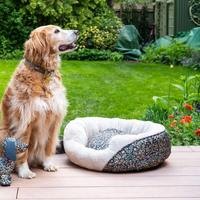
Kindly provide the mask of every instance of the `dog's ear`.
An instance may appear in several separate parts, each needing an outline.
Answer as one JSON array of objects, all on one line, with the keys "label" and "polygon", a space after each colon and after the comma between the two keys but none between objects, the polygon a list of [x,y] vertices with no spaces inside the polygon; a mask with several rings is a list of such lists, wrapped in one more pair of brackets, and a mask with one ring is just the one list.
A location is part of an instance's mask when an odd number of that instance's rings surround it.
[{"label": "dog's ear", "polygon": [[15,161],[16,159],[16,142],[14,138],[6,138],[4,146],[5,156],[10,160]]},{"label": "dog's ear", "polygon": [[24,57],[28,59],[30,61],[35,63],[39,63],[41,58],[43,58],[50,53],[50,45],[48,40],[47,35],[45,31],[40,31],[36,30],[31,33],[29,40],[26,41],[24,47],[25,45],[25,50]]}]

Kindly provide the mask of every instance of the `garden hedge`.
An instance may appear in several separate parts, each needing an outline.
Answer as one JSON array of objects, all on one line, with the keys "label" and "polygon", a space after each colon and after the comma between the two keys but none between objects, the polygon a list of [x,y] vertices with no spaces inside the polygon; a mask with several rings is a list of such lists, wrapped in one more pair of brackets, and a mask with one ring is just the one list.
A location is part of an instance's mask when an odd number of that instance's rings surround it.
[{"label": "garden hedge", "polygon": [[[30,32],[35,28],[42,25],[53,24],[58,25],[64,28],[75,29],[79,30],[86,35],[80,35],[81,45],[92,48],[104,49],[108,49],[112,47],[116,39],[117,31],[121,25],[120,20],[116,17],[114,13],[111,9],[107,4],[106,0],[70,0],[66,1],[60,0],[6,0],[0,3],[0,55],[5,55],[8,53],[12,53],[14,50],[23,48],[23,44],[27,38]],[[97,32],[98,38],[94,38],[94,27]],[[104,37],[104,35],[108,35],[110,41]],[[103,38],[103,40],[100,41],[99,38]]]}]

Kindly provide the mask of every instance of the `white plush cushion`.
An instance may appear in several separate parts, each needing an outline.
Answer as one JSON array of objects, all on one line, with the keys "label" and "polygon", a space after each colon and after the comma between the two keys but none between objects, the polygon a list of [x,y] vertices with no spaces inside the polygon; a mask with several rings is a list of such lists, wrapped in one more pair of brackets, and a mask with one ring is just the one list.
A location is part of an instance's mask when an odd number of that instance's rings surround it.
[{"label": "white plush cushion", "polygon": [[[78,118],[70,122],[66,127],[64,131],[64,145],[65,151],[69,159],[74,163],[82,167],[88,168],[93,170],[102,171],[109,161],[122,149],[127,145],[132,143],[135,141],[139,141],[144,138],[165,132],[165,128],[162,125],[147,121],[133,120],[128,120],[116,118],[87,117],[85,118]],[[101,133],[106,134],[105,130],[109,130],[110,129],[121,130],[124,134],[115,135],[110,139],[109,144],[107,148],[98,150],[91,148],[87,147],[90,139]]]}]

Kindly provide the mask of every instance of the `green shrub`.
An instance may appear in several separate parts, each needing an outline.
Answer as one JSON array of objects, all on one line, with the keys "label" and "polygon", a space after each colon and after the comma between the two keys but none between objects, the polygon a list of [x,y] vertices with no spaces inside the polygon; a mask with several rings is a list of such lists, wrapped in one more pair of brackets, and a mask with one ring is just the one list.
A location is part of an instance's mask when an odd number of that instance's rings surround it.
[{"label": "green shrub", "polygon": [[10,0],[6,0],[2,2],[0,2],[0,54],[5,56],[8,53],[10,53],[16,49],[22,49],[23,44],[32,28],[30,27],[31,26],[26,24],[26,20],[30,18],[30,16],[26,16],[21,7],[23,2],[19,1]]},{"label": "green shrub", "polygon": [[98,10],[99,14],[97,12],[96,14],[91,20],[90,18],[90,23],[87,25],[82,26],[82,30],[80,34],[80,36],[79,43],[82,48],[101,49],[114,49],[114,46],[116,42],[119,30],[121,28],[122,24],[120,20],[115,15],[112,11],[106,8],[105,10],[105,8],[101,10],[103,11]]},{"label": "green shrub", "polygon": [[[117,32],[121,24],[120,20],[115,16],[114,12],[108,6],[105,0],[99,0],[95,1],[91,0],[72,0],[68,1],[58,0],[53,1],[45,0],[17,0],[19,1],[11,0],[5,0],[0,3],[0,53],[1,57],[5,57],[12,52],[17,49],[23,49],[23,44],[32,30],[37,27],[42,25],[53,24],[58,25],[64,28],[69,29],[78,29],[80,32],[80,40],[81,44],[86,46],[90,48],[107,49],[112,48],[116,38]],[[90,27],[93,27],[96,26],[98,30],[97,36],[92,36],[93,43],[88,45],[89,39],[90,41]],[[82,33],[89,33],[88,37],[83,36]],[[97,40],[100,36],[101,41]],[[110,37],[110,40],[107,38]]]},{"label": "green shrub", "polygon": [[80,49],[76,51],[70,53],[64,54],[62,56],[63,59],[72,60],[94,60],[92,61],[101,60],[120,61],[123,59],[123,55],[117,52],[113,52],[109,50],[105,50],[87,49]]},{"label": "green shrub", "polygon": [[154,103],[155,104],[148,106],[150,107],[147,107],[144,118],[144,120],[151,121],[155,122],[156,123],[164,124],[165,120],[167,119],[168,115],[169,114],[167,109],[163,108],[160,106]]},{"label": "green shrub", "polygon": [[115,30],[111,30],[111,31],[103,29],[100,30],[97,26],[91,26],[83,30],[83,31],[80,36],[79,43],[81,48],[85,48],[102,49],[113,49],[117,39],[117,29]]},{"label": "green shrub", "polygon": [[21,50],[16,49],[16,50],[6,52],[5,54],[0,54],[0,59],[22,59],[23,57],[23,51]]},{"label": "green shrub", "polygon": [[[88,60],[99,61],[103,60],[114,61],[122,61],[123,59],[123,55],[118,52],[113,52],[109,50],[105,50],[89,49],[80,49],[76,51],[70,53],[62,54],[62,58],[66,60]],[[12,51],[6,52],[6,55],[0,54],[0,59],[22,59],[23,55],[23,51],[21,50],[14,50]]]},{"label": "green shrub", "polygon": [[191,49],[185,45],[180,43],[174,42],[172,44],[167,47],[156,47],[153,45],[150,46],[145,49],[145,53],[142,58],[142,60],[143,62],[158,63],[168,64],[179,65],[181,64],[184,57],[190,57],[191,55]]}]

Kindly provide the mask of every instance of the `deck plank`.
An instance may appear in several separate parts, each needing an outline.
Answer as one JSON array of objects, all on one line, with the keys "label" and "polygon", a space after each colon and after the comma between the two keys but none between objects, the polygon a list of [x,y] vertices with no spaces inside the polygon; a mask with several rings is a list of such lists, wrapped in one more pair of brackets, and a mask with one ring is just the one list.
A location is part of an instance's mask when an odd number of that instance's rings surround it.
[{"label": "deck plank", "polygon": [[[70,168],[66,169],[60,168],[57,172],[53,173],[45,172],[42,170],[34,170],[36,169],[32,170],[37,173],[37,175],[36,179],[40,178],[38,177],[45,178],[47,177],[52,178],[70,178],[77,177],[81,178],[88,177],[106,177],[104,178],[113,177],[121,177],[125,178],[127,177],[131,177],[133,178],[138,176],[139,177],[143,176],[147,177],[164,176],[200,176],[200,168],[198,167],[190,167],[180,166],[180,167],[172,165],[165,165],[156,169],[155,169],[142,172],[128,173],[118,173],[116,174],[90,171],[82,168]],[[17,180],[21,181],[23,179],[18,179],[16,175],[13,175],[14,182],[19,181]]]},{"label": "deck plank", "polygon": [[13,187],[105,187],[103,186],[110,187],[122,187],[127,186],[125,187],[132,186],[130,187],[141,186],[139,187],[146,186],[188,186],[186,185],[195,186],[200,186],[200,176],[177,176],[179,177],[173,176],[156,176],[152,177],[140,176],[137,175],[128,177],[128,176],[124,177],[123,175],[117,177],[113,176],[97,177],[63,177],[56,178],[50,177],[40,177],[30,180],[19,180],[14,182],[12,186]]},{"label": "deck plank", "polygon": [[31,180],[21,179],[14,175],[13,176],[13,182],[11,187],[0,187],[0,200],[17,199],[26,200],[34,200],[38,199],[49,200],[54,199],[58,200],[65,199],[74,199],[79,200],[83,199],[102,200],[124,200],[128,199],[135,200],[177,200],[200,199],[200,147],[196,146],[189,146],[185,147],[172,147],[172,153],[165,163],[157,168],[143,172],[127,173],[105,173],[92,171],[76,166],[70,162],[65,154],[54,156],[54,160],[59,169],[57,172],[45,172],[41,169],[33,169],[33,171],[37,173],[37,177]]},{"label": "deck plank", "polygon": [[17,186],[16,188],[6,187],[1,187],[0,185],[0,200],[17,199],[16,198],[18,190]]},{"label": "deck plank", "polygon": [[[103,200],[188,200],[188,198],[186,197],[187,198],[182,197],[184,198],[156,198],[158,197],[154,198],[136,198],[133,197],[129,198],[125,198],[127,199],[121,198],[104,198]],[[32,198],[19,198],[21,199],[17,199],[20,200],[36,200]],[[79,198],[77,198],[75,199],[73,200],[86,200],[88,199]],[[101,200],[103,199],[101,198],[94,198],[91,200]],[[199,198],[190,198],[189,200],[199,200]],[[56,198],[56,200],[63,200],[63,198]],[[46,199],[41,199],[44,200],[50,200],[48,199],[44,198]]]},{"label": "deck plank", "polygon": [[148,186],[146,187],[74,187],[52,188],[20,188],[18,194],[18,198],[29,198],[29,197],[37,199],[40,198],[55,199],[59,198],[68,199],[80,198],[85,199],[93,199],[97,197],[100,198],[125,198],[123,199],[136,197],[139,198],[156,198],[154,197],[163,198],[183,198],[181,197],[188,198],[195,198],[200,197],[200,186],[187,186],[157,187]]}]

